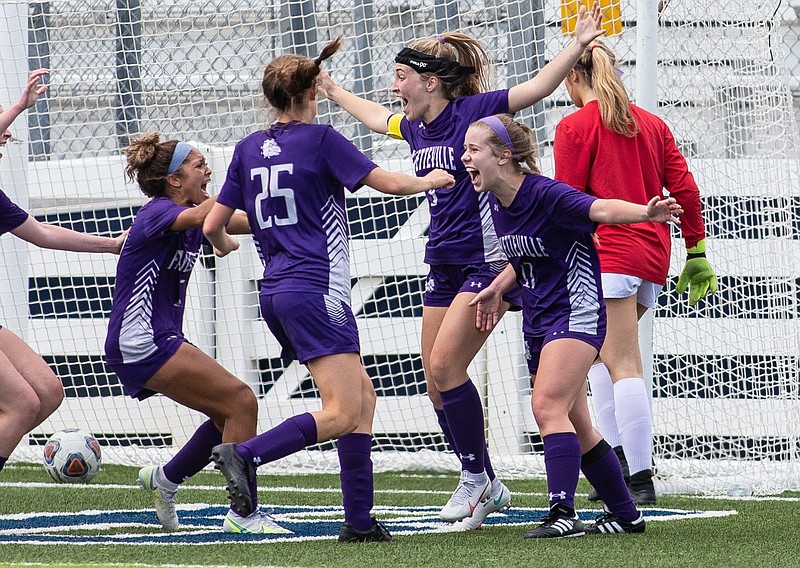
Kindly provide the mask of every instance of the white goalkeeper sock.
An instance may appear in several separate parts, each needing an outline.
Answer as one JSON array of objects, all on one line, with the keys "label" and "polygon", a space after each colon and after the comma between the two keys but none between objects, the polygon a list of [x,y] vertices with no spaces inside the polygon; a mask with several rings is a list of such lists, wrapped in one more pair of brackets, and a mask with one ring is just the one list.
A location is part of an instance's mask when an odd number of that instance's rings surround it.
[{"label": "white goalkeeper sock", "polygon": [[607,368],[603,363],[593,364],[590,369],[588,375],[592,396],[592,402],[595,412],[597,427],[606,441],[613,447],[622,445],[615,414],[615,401],[614,386]]},{"label": "white goalkeeper sock", "polygon": [[613,388],[614,394],[616,419],[623,448],[632,475],[640,471],[652,468],[652,443],[653,431],[651,410],[645,384],[642,378],[635,377],[622,379],[615,383]]}]

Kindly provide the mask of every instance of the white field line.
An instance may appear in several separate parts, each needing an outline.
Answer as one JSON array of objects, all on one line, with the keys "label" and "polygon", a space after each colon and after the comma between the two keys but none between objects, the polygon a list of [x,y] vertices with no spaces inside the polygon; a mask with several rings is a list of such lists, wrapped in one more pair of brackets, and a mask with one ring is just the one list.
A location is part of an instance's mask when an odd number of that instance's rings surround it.
[{"label": "white field line", "polygon": [[[89,483],[85,484],[60,484],[48,482],[0,482],[0,488],[5,487],[27,489],[53,489],[98,490],[107,489],[120,490],[140,489],[138,485],[108,484]],[[764,501],[787,502],[800,502],[800,497],[760,496],[704,496],[692,495],[691,498],[712,500],[733,501]],[[277,486],[262,487],[271,492],[299,493],[340,494],[342,490],[338,487],[319,488]],[[375,494],[394,495],[398,494],[433,495],[451,495],[452,491],[435,490],[391,489],[375,489]],[[225,486],[191,485],[183,485],[182,490],[225,492]],[[525,492],[513,491],[512,495],[518,496],[537,497],[544,496],[544,492]],[[586,496],[586,494],[579,493],[575,496]]]}]

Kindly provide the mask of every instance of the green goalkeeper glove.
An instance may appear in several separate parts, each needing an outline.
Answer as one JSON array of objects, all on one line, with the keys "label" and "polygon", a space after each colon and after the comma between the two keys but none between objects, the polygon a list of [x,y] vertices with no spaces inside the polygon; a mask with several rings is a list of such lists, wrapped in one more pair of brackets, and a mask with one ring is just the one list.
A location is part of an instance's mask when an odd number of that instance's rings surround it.
[{"label": "green goalkeeper glove", "polygon": [[713,269],[706,258],[705,240],[703,238],[693,247],[687,248],[687,260],[676,286],[676,293],[681,296],[689,287],[689,303],[692,307],[702,298],[717,291],[717,279]]}]

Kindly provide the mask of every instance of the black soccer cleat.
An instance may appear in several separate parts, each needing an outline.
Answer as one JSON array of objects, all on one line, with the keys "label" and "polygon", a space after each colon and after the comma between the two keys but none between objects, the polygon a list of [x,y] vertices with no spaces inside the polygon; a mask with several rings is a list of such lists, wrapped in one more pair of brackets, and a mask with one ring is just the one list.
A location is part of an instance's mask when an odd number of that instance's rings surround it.
[{"label": "black soccer cleat", "polygon": [[652,470],[648,469],[638,472],[631,476],[629,488],[634,502],[637,506],[644,505],[656,505],[656,494],[654,486]]},{"label": "black soccer cleat", "polygon": [[586,528],[588,534],[604,534],[627,533],[641,533],[645,532],[645,520],[641,512],[637,519],[633,521],[625,521],[617,517],[610,512],[606,512],[596,518],[596,522]]},{"label": "black soccer cleat", "polygon": [[557,506],[550,510],[549,515],[541,520],[542,524],[532,530],[525,533],[524,538],[529,539],[558,538],[585,536],[586,529],[574,511],[569,511],[565,508]]},{"label": "black soccer cleat", "polygon": [[255,478],[255,467],[235,452],[235,443],[224,443],[216,446],[212,450],[211,460],[215,461],[215,466],[224,476],[226,480],[229,499],[240,515],[244,517],[250,516],[254,510],[250,487]]},{"label": "black soccer cleat", "polygon": [[394,542],[395,539],[391,536],[389,532],[383,524],[373,517],[372,519],[373,525],[368,531],[358,531],[347,521],[343,522],[339,532],[338,541],[350,543],[363,542]]}]

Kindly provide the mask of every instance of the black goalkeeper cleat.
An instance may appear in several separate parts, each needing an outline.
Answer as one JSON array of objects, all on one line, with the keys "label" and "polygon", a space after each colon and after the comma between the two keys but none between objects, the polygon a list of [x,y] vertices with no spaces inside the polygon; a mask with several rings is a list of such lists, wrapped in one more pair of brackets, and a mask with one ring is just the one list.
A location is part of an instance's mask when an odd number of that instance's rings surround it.
[{"label": "black goalkeeper cleat", "polygon": [[634,502],[637,506],[644,505],[656,505],[656,494],[653,481],[652,471],[649,469],[638,472],[631,476],[629,488]]},{"label": "black goalkeeper cleat", "polygon": [[633,521],[625,521],[608,512],[596,517],[596,522],[587,528],[587,534],[604,534],[627,533],[641,533],[645,532],[645,520],[641,512],[637,519]]},{"label": "black goalkeeper cleat", "polygon": [[248,517],[252,514],[254,510],[250,487],[255,478],[255,467],[235,452],[235,443],[224,443],[213,447],[211,458],[215,463],[216,469],[220,470],[226,479],[229,498],[231,502],[241,516]]},{"label": "black goalkeeper cleat", "polygon": [[363,542],[394,542],[394,539],[383,524],[373,517],[372,520],[373,524],[372,528],[366,531],[358,531],[347,521],[343,522],[339,532],[338,541],[350,543]]}]

